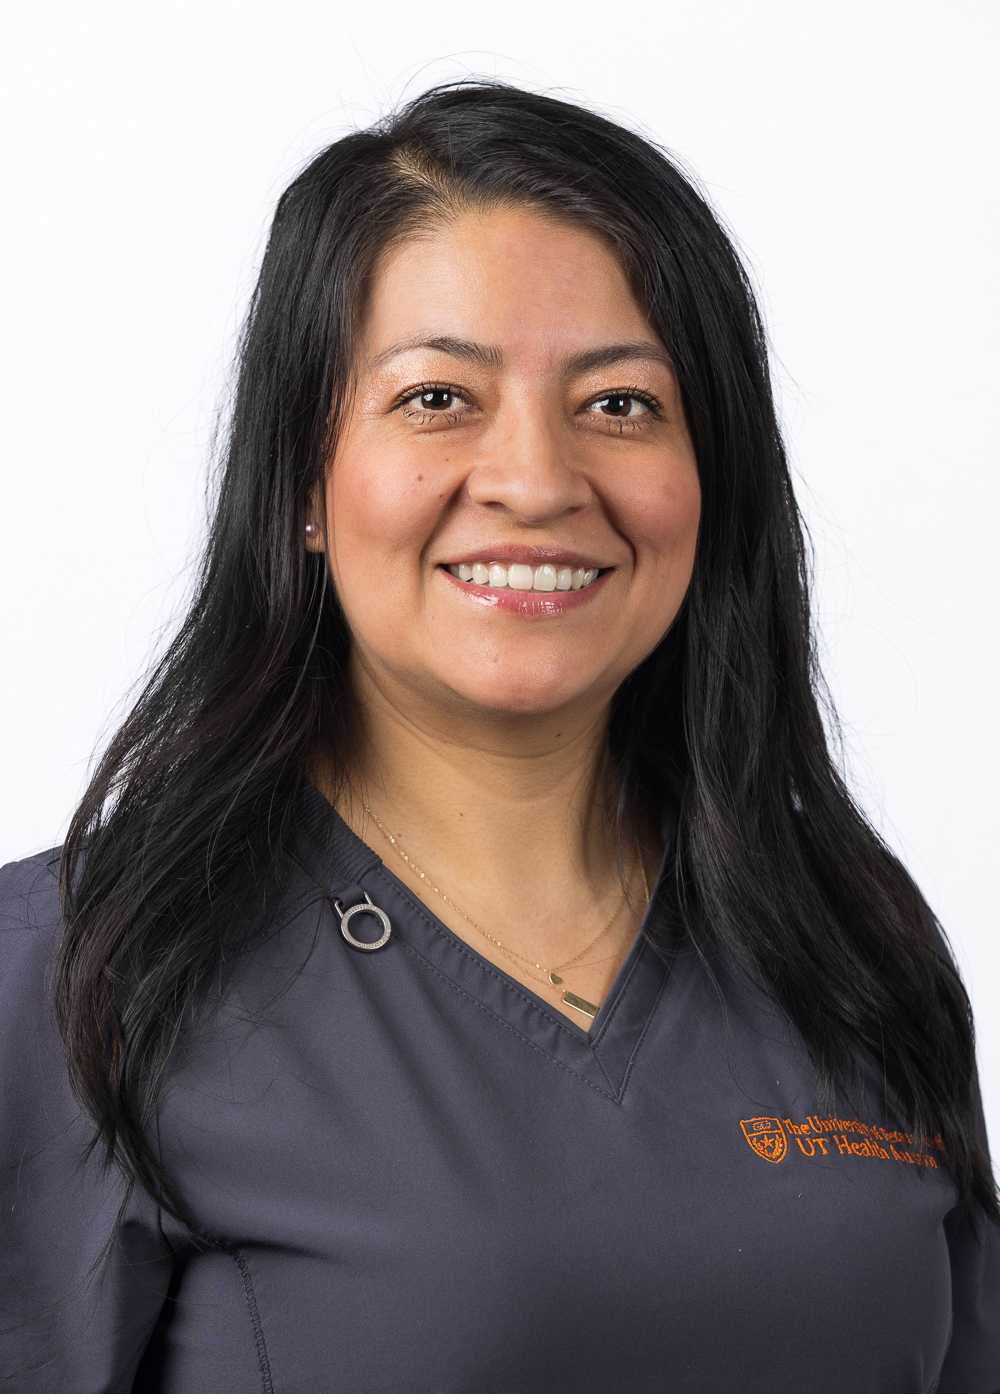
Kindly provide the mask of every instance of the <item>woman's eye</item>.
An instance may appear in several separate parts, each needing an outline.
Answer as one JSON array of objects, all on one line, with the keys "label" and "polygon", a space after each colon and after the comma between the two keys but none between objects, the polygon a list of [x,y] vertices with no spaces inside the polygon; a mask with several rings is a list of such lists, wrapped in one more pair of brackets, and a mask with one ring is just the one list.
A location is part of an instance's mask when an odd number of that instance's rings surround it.
[{"label": "woman's eye", "polygon": [[634,394],[624,393],[611,393],[591,403],[591,409],[611,418],[624,418],[640,416],[650,412],[650,405]]},{"label": "woman's eye", "polygon": [[430,388],[409,399],[409,406],[428,411],[443,411],[454,410],[458,408],[462,400],[456,392],[447,388]]},{"label": "woman's eye", "polygon": [[446,385],[424,384],[410,389],[397,400],[394,410],[399,410],[410,425],[419,428],[441,428],[461,425],[471,416],[477,414],[475,405],[462,389]]}]

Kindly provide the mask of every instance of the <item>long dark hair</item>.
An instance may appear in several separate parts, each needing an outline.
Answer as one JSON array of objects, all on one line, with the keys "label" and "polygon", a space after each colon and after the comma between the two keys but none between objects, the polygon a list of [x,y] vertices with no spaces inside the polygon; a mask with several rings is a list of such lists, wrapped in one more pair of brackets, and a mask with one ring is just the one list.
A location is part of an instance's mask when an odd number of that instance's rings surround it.
[{"label": "long dark hair", "polygon": [[172,1051],[206,982],[219,984],[266,914],[246,915],[248,887],[264,888],[289,836],[300,775],[318,748],[343,772],[358,738],[345,677],[350,639],[322,558],[301,545],[308,502],[322,479],[351,390],[353,337],[373,265],[389,245],[464,209],[523,204],[608,238],[675,365],[694,439],[702,488],[702,518],[693,577],[683,614],[655,652],[628,678],[613,703],[611,741],[622,790],[639,788],[659,803],[671,787],[681,801],[675,880],[691,923],[710,924],[718,943],[757,972],[804,1038],[826,1086],[851,1086],[860,1054],[873,1056],[915,1128],[939,1128],[960,1197],[999,1218],[993,1180],[976,1132],[974,1043],[968,1000],[912,881],[857,809],[832,763],[816,698],[819,681],[810,629],[803,535],[774,411],[762,325],[740,260],[703,198],[661,150],[586,109],[498,84],[467,82],[431,90],[371,130],[350,135],[321,152],[280,197],[244,333],[224,471],[198,592],[185,622],[104,756],[73,820],[61,859],[65,926],[55,978],[55,1002],[74,1083],[108,1157],[176,1214],[186,1213],[146,1139]]}]

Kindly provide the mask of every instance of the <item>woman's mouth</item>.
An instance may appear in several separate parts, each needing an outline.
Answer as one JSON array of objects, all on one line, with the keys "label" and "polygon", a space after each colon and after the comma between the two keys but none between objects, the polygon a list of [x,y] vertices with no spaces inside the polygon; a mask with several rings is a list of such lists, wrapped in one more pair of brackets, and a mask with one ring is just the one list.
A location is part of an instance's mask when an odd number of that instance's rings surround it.
[{"label": "woman's mouth", "polygon": [[601,574],[599,568],[573,568],[544,564],[533,567],[527,564],[515,563],[508,564],[494,561],[490,563],[456,564],[447,566],[448,572],[457,579],[472,586],[498,590],[507,589],[520,592],[550,593],[556,591],[576,591],[589,587]]}]

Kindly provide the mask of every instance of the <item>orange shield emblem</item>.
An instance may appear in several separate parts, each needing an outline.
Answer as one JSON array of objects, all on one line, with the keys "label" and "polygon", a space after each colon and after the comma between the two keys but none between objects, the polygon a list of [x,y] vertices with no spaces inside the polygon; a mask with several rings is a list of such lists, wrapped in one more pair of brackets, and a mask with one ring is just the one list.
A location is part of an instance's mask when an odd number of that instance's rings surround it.
[{"label": "orange shield emblem", "polygon": [[773,1163],[778,1163],[785,1157],[787,1150],[787,1140],[780,1119],[772,1117],[760,1117],[741,1121],[741,1126],[746,1140],[757,1155]]}]

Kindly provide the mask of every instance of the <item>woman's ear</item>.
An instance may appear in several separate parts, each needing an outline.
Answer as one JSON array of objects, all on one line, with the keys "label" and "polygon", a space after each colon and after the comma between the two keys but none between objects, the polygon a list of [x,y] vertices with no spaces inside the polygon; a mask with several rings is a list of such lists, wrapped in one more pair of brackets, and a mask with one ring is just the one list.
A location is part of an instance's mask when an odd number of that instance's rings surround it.
[{"label": "woman's ear", "polygon": [[323,523],[319,521],[324,516],[325,510],[321,507],[322,497],[318,489],[311,495],[307,511],[307,519],[304,529],[306,550],[315,553],[323,553],[326,549]]},{"label": "woman's ear", "polygon": [[313,521],[307,521],[305,525],[305,547],[307,551],[318,553],[325,553],[325,542],[321,526]]}]

